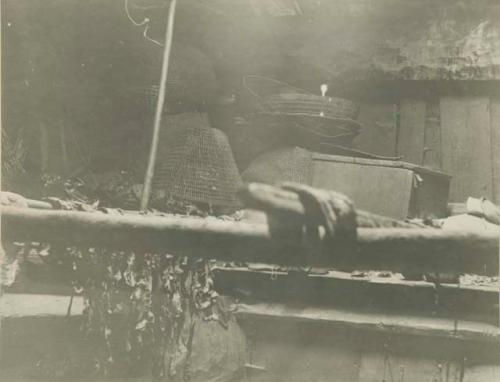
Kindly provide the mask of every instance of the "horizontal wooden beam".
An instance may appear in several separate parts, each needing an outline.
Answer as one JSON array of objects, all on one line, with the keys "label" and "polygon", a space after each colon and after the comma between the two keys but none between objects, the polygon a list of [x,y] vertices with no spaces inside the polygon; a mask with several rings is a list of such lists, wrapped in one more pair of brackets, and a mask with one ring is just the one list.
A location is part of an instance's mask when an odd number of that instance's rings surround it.
[{"label": "horizontal wooden beam", "polygon": [[333,328],[345,331],[351,330],[359,333],[361,330],[378,332],[393,335],[412,335],[463,341],[476,341],[496,344],[500,343],[500,328],[494,325],[465,321],[441,318],[419,317],[411,315],[402,315],[374,313],[333,308],[315,307],[293,308],[285,304],[271,303],[248,304],[238,303],[236,307],[236,315],[242,320],[246,320],[254,324],[259,320],[273,320],[282,324],[288,321],[293,321],[308,324],[318,324],[324,327],[329,326]]},{"label": "horizontal wooden beam", "polygon": [[497,235],[462,231],[444,231],[437,229],[377,228],[358,228],[358,240],[349,251],[338,248],[329,248],[325,255],[312,255],[310,247],[305,247],[301,231],[270,219],[268,224],[227,221],[214,218],[200,218],[176,216],[109,215],[101,213],[41,210],[5,206],[2,210],[2,239],[12,241],[60,242],[70,246],[100,246],[139,251],[155,251],[225,260],[286,264],[302,262],[314,265],[324,265],[341,269],[381,269],[402,272],[447,272],[489,274],[498,275],[499,244]]},{"label": "horizontal wooden beam", "polygon": [[293,303],[311,306],[355,308],[363,308],[370,307],[388,312],[433,317],[444,317],[456,319],[465,319],[494,324],[499,324],[498,305],[498,284],[484,285],[444,284],[437,285],[426,281],[413,281],[404,279],[399,275],[387,275],[387,272],[382,272],[352,273],[329,270],[312,269],[307,273],[273,265],[257,264],[248,264],[248,267],[219,266],[215,268],[215,284],[219,293],[236,297],[242,302],[249,300],[262,302]]}]

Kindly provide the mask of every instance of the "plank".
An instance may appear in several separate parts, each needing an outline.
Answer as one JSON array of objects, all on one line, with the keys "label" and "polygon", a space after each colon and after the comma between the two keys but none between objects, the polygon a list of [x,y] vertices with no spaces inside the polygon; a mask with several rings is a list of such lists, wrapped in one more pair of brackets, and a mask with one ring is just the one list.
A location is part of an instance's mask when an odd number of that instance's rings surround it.
[{"label": "plank", "polygon": [[440,170],[442,169],[441,150],[441,131],[440,110],[439,99],[431,99],[427,101],[426,107],[424,145],[423,165],[427,167]]},{"label": "plank", "polygon": [[498,286],[493,284],[489,286],[459,285],[455,284],[442,284],[438,287],[433,283],[422,281],[409,281],[395,275],[390,276],[385,273],[372,272],[359,273],[355,276],[351,273],[325,270],[321,272],[315,268],[308,274],[290,271],[285,268],[261,264],[249,264],[248,267],[218,267],[214,270],[216,287],[220,293],[240,297],[240,291],[245,290],[252,298],[261,301],[303,302],[311,305],[356,308],[384,309],[393,313],[398,312],[412,313],[424,316],[449,317],[480,321],[487,323],[498,323],[498,314],[495,307],[498,301]]},{"label": "plank", "polygon": [[500,329],[497,325],[483,324],[472,325],[462,328],[456,326],[455,320],[443,318],[414,316],[397,314],[369,313],[352,310],[320,307],[303,307],[274,303],[263,303],[251,304],[238,303],[237,307],[236,316],[245,320],[254,320],[258,319],[291,321],[315,324],[320,324],[341,330],[365,330],[387,334],[410,335],[465,341],[477,341],[496,344],[500,341]]},{"label": "plank", "polygon": [[500,204],[500,98],[492,98],[490,101],[490,109],[491,131],[491,147],[493,158],[492,156],[493,176],[493,200],[496,204]]},{"label": "plank", "polygon": [[492,193],[491,132],[490,126],[489,97],[441,97],[440,103],[442,138],[442,156],[443,170],[453,176],[450,193],[450,202],[464,202],[469,196],[492,198]]},{"label": "plank", "polygon": [[353,147],[360,150],[379,155],[392,156],[396,155],[397,109],[397,105],[389,102],[382,103],[364,103],[360,105],[360,111],[358,119],[363,126],[363,130],[354,141]]},{"label": "plank", "polygon": [[[70,296],[31,294],[5,293],[0,299],[0,310],[2,318],[31,317],[66,317],[70,300]],[[80,315],[83,309],[83,298],[80,296],[75,296],[72,303],[71,316]]]},{"label": "plank", "polygon": [[[397,219],[404,220],[408,216],[414,177],[413,172],[405,169],[397,168],[368,166],[337,162],[314,161],[313,178],[313,187],[332,190],[345,194],[352,200],[357,207],[372,213]],[[364,188],[359,185],[366,185]],[[391,198],[386,197],[391,194]]]},{"label": "plank", "polygon": [[425,149],[426,103],[424,100],[414,99],[402,99],[400,107],[400,122],[397,143],[397,154],[403,157],[405,161],[420,165],[424,164],[423,163]]}]

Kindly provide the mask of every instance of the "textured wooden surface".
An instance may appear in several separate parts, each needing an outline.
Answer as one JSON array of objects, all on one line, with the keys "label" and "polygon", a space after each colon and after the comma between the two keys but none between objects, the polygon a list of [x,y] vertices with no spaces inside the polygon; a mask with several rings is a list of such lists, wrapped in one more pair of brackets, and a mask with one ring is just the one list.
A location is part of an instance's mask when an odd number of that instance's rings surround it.
[{"label": "textured wooden surface", "polygon": [[490,98],[490,111],[491,133],[492,166],[493,174],[493,200],[496,204],[500,204],[500,98]]},{"label": "textured wooden surface", "polygon": [[379,155],[388,156],[394,156],[396,151],[396,121],[397,105],[390,102],[381,102],[377,103],[364,103],[360,105],[360,111],[358,119],[363,126],[361,133],[355,139],[353,143],[354,148],[364,151]]},{"label": "textured wooden surface", "polygon": [[[244,305],[240,303],[238,316],[248,336],[250,361],[266,370],[252,381],[278,381],[295,380],[294,375],[300,375],[300,380],[322,381],[329,380],[354,382],[407,381],[415,382],[426,381],[462,381],[461,376],[469,375],[469,381],[488,382],[500,371],[498,338],[489,343],[481,342],[487,338],[479,334],[480,342],[472,341],[471,332],[464,327],[467,339],[461,335],[460,322],[421,319],[413,317],[375,315],[367,320],[366,316],[360,321],[356,312],[350,312],[269,304]],[[351,327],[347,322],[356,324]]]},{"label": "textured wooden surface", "polygon": [[[204,257],[229,261],[243,261],[286,264],[302,261],[304,244],[300,226],[291,226],[279,221],[270,221],[266,224],[251,222],[236,222],[210,218],[179,217],[174,215],[148,217],[133,215],[111,215],[85,212],[38,210],[27,208],[2,207],[2,237],[12,241],[33,241],[66,243],[70,245],[92,245],[118,249],[145,251],[168,251],[173,254],[180,253],[184,256]],[[322,264],[347,269],[360,269],[426,272],[450,272],[498,275],[498,238],[496,234],[471,232],[462,230],[446,231],[437,229],[377,228],[357,228],[356,251],[330,249],[327,255],[311,258],[311,265]],[[320,234],[320,240],[324,238],[324,230]]]},{"label": "textured wooden surface", "polygon": [[[398,219],[404,220],[408,215],[413,183],[413,173],[409,170],[397,168],[383,168],[322,161],[314,161],[313,187],[335,190],[349,196],[354,202],[357,207],[373,213]],[[391,198],[386,197],[391,194]]]},{"label": "textured wooden surface", "polygon": [[442,97],[440,102],[442,145],[441,143],[442,153],[443,170],[453,175],[449,202],[463,202],[470,196],[492,198],[492,158],[490,116],[490,103],[488,97]]},{"label": "textured wooden surface", "polygon": [[442,170],[441,147],[441,126],[440,113],[439,100],[437,96],[435,96],[427,100],[426,104],[425,131],[423,165],[435,169]]},{"label": "textured wooden surface", "polygon": [[333,190],[343,193],[352,199],[357,207],[373,213],[403,220],[409,217],[425,218],[430,216],[437,217],[445,217],[449,186],[449,178],[439,173],[435,173],[425,168],[401,161],[384,161],[313,154],[314,168],[312,185],[315,187]]},{"label": "textured wooden surface", "polygon": [[415,164],[422,165],[424,161],[425,145],[426,102],[422,100],[410,99],[402,99],[400,107],[400,123],[398,132],[397,147],[397,154],[403,157],[404,161],[410,162]]},{"label": "textured wooden surface", "polygon": [[231,267],[220,267],[216,269],[216,286],[218,291],[223,294],[241,298],[241,291],[245,291],[252,299],[262,302],[285,302],[312,306],[333,307],[351,309],[363,309],[369,312],[386,312],[433,317],[473,320],[497,325],[499,319],[497,306],[498,302],[498,283],[487,286],[460,284],[441,284],[437,287],[434,283],[423,281],[408,281],[400,276],[383,272],[357,272],[353,274],[344,272],[315,269],[308,273],[291,271],[271,265],[261,264],[249,264],[248,267],[235,268]]}]

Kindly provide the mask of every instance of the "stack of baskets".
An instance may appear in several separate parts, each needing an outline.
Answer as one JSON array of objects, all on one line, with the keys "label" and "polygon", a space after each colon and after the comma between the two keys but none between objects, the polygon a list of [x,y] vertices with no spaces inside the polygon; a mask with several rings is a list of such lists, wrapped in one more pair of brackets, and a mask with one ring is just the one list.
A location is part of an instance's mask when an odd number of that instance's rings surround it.
[{"label": "stack of baskets", "polygon": [[361,125],[357,120],[359,107],[353,102],[344,98],[315,95],[281,82],[258,76],[247,76],[244,80],[244,84],[251,94],[255,96],[257,105],[256,112],[257,126],[261,127],[262,132],[267,133],[283,135],[285,142],[305,147],[312,150],[317,150],[322,143],[338,144],[350,147],[354,138],[358,135],[361,129]]},{"label": "stack of baskets", "polygon": [[346,99],[321,95],[315,95],[282,82],[259,76],[247,76],[244,80],[244,85],[253,96],[256,105],[253,124],[256,128],[256,133],[265,143],[279,137],[280,147],[274,147],[259,155],[242,174],[243,180],[247,182],[253,182],[278,183],[284,181],[291,181],[308,184],[312,165],[310,151],[324,151],[329,147],[340,147],[350,149],[354,138],[358,135],[361,129],[361,125],[357,120],[359,108],[354,102]]}]

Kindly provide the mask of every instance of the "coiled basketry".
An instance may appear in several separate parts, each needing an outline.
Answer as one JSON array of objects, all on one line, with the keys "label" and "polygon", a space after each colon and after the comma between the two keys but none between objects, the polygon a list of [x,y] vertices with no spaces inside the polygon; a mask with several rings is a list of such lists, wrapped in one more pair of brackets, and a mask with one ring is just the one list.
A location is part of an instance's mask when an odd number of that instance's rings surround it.
[{"label": "coiled basketry", "polygon": [[358,117],[359,107],[352,101],[336,97],[327,97],[305,94],[278,94],[265,97],[261,103],[262,110],[259,112],[276,113],[290,115],[302,115],[334,119],[339,119],[354,120]]}]

